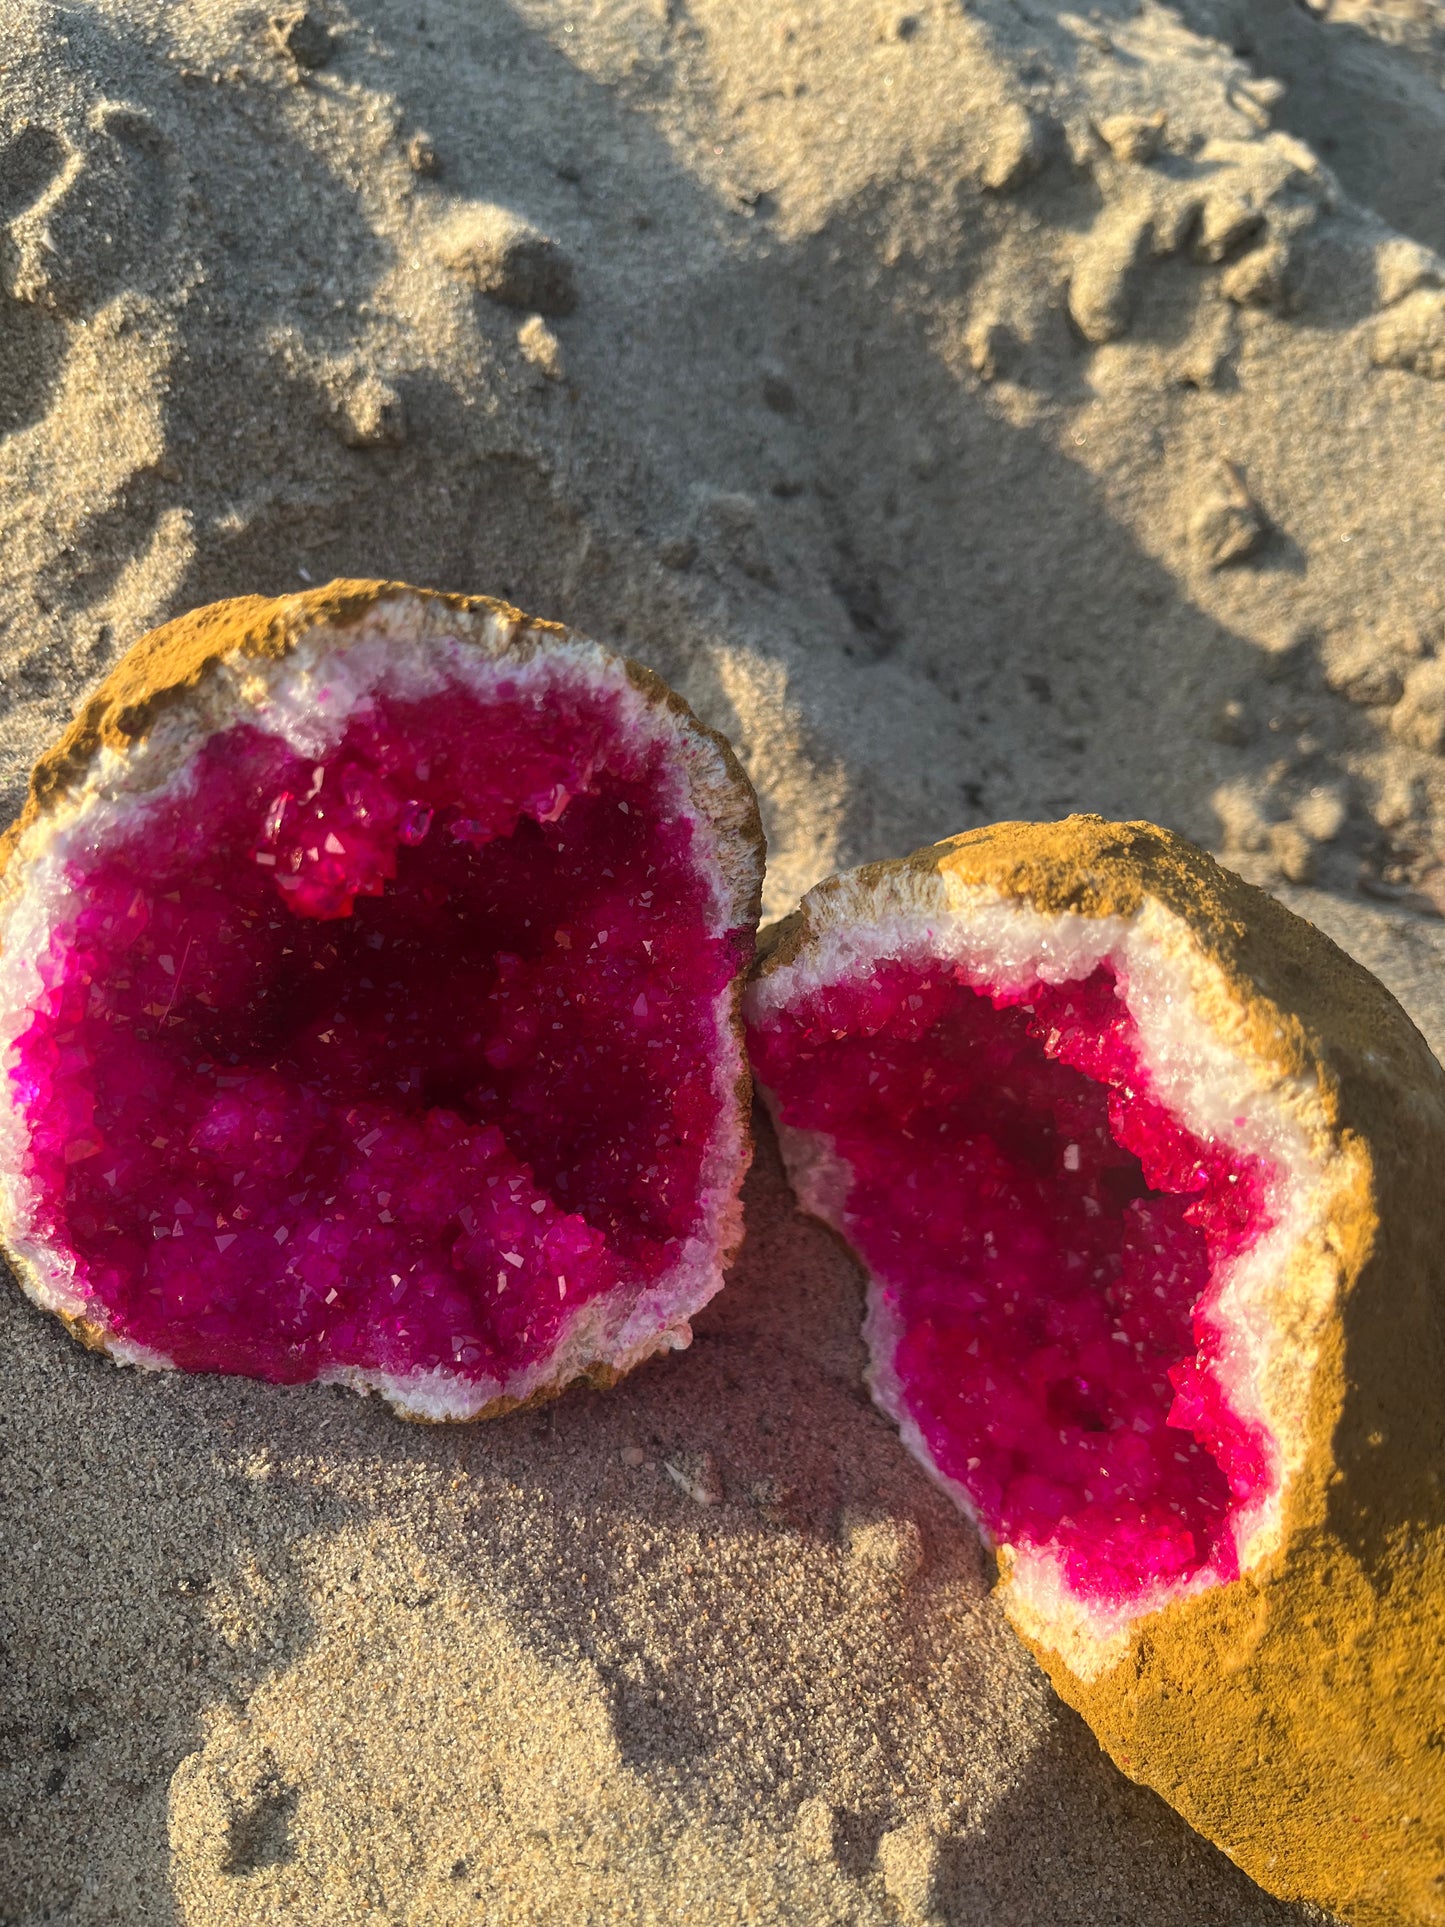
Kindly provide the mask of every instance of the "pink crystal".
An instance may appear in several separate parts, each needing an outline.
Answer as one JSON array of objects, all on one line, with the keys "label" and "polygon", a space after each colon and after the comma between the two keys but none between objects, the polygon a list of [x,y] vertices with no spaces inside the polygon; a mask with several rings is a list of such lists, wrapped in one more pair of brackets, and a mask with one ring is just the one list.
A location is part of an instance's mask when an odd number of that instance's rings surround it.
[{"label": "pink crystal", "polygon": [[318,765],[248,724],[206,742],[185,791],[143,806],[98,855],[70,869],[71,905],[42,965],[43,990],[10,1077],[31,1128],[29,1171],[49,1238],[75,1253],[78,1281],[118,1334],[190,1368],[296,1381],[343,1368],[402,1375],[430,1369],[497,1381],[548,1354],[578,1307],[613,1291],[637,1292],[675,1263],[700,1221],[703,1154],[718,1124],[716,998],[741,964],[741,933],[711,934],[711,898],[662,748],[625,735],[612,696],[554,690],[544,699],[504,686],[488,701],[456,690],[423,701],[374,700],[354,714],[338,747]]},{"label": "pink crystal", "polygon": [[1274,1467],[1268,1435],[1235,1413],[1221,1373],[1222,1336],[1209,1313],[1211,1270],[1267,1230],[1270,1168],[1192,1134],[1154,1097],[1134,1025],[1108,965],[1075,983],[981,994],[949,963],[884,962],[865,975],[820,989],[756,1024],[750,1041],[756,1067],[788,1126],[829,1135],[853,1172],[843,1224],[879,1283],[901,1333],[895,1362],[904,1400],[941,1472],[963,1486],[995,1541],[1060,1550],[1070,1588],[1091,1601],[1117,1604],[1205,1571],[1225,1581],[1238,1571],[1233,1519],[1268,1490]]}]

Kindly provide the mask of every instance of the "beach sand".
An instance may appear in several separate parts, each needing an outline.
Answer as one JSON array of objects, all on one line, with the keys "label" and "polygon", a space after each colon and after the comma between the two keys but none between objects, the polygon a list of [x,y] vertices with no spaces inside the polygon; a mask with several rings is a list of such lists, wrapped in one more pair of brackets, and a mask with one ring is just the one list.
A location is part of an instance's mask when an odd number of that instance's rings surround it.
[{"label": "beach sand", "polygon": [[[222,0],[3,0],[0,13],[0,778],[9,802],[84,688],[147,626],[203,600],[364,574],[503,596],[614,643],[659,670],[738,745],[764,802],[772,913],[831,869],[994,819],[1089,810],[1166,822],[1281,894],[1384,976],[1438,1048],[1445,1040],[1445,493],[1445,18],[1435,4],[1100,4],[1086,13],[1011,1],[355,0],[282,14]],[[1263,1927],[1324,1917],[1271,1899],[1103,1758],[990,1606],[988,1560],[862,1390],[861,1277],[834,1240],[795,1212],[762,1120],[742,1257],[691,1346],[621,1385],[479,1428],[416,1429],[345,1393],[132,1373],[81,1351],[12,1289],[0,1294],[0,1923],[246,1924],[944,1920],[970,1927]]]}]

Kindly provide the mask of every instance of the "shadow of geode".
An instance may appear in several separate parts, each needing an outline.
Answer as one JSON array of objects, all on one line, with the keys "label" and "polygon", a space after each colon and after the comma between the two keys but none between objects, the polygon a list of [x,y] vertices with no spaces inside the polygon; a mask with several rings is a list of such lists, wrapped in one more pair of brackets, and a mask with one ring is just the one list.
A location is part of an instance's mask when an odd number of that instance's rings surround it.
[{"label": "shadow of geode", "polygon": [[1025,1771],[973,1829],[942,1844],[936,1886],[939,1916],[951,1927],[1028,1927],[1045,1920],[1053,1927],[1098,1927],[1104,1894],[1112,1927],[1282,1927],[1295,1922],[1327,1927],[1333,1916],[1270,1898],[1148,1789],[1132,1784],[1115,1770],[1078,1716],[1059,1705]]}]

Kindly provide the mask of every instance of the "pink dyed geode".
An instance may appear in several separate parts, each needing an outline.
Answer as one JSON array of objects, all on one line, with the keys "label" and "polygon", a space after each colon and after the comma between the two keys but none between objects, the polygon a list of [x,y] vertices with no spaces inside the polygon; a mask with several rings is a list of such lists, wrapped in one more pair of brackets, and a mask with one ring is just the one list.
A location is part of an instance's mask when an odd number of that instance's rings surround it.
[{"label": "pink dyed geode", "polygon": [[1445,1205],[1445,1073],[1387,992],[1313,928],[1166,830],[1078,816],[1058,824],[1001,824],[826,881],[763,937],[747,1004],[752,1059],[799,1201],[846,1237],[866,1268],[871,1388],[914,1452],[975,1520],[998,1556],[999,1602],[1057,1687],[1126,1772],[1151,1785],[1267,1888],[1371,1927],[1440,1923],[1445,1842]]},{"label": "pink dyed geode", "polygon": [[1103,1640],[1168,1598],[1231,1582],[1276,1523],[1283,1470],[1279,1431],[1261,1372],[1252,1295],[1287,1207],[1299,1145],[1195,1014],[1189,963],[1127,920],[1041,910],[1000,883],[950,890],[978,839],[906,863],[862,871],[811,892],[793,925],[769,934],[748,1002],[751,1058],[802,1201],[849,1238],[870,1272],[869,1340],[875,1393],[929,1469],[959,1497],[1006,1559],[1016,1597]]},{"label": "pink dyed geode", "polygon": [[1268,1230],[1271,1171],[1265,1160],[1202,1141],[1157,1100],[1116,970],[1106,961],[1063,983],[990,984],[974,965],[917,952],[902,959],[881,958],[757,1014],[752,1037],[753,1063],[792,1145],[803,1132],[824,1137],[848,1184],[838,1219],[879,1284],[881,1319],[896,1342],[880,1361],[936,1472],[963,1492],[996,1543],[1057,1552],[1068,1587],[1093,1604],[1123,1606],[1167,1583],[1238,1575],[1232,1514],[1260,1499],[1269,1485],[1273,1456],[1264,1426],[1235,1413],[1215,1365],[1224,1338],[1207,1305],[1211,1272]]},{"label": "pink dyed geode", "polygon": [[341,584],[277,604],[220,604],[144,640],[38,775],[11,842],[0,908],[0,1034],[8,1069],[1,1232],[33,1296],[122,1359],[291,1382],[326,1378],[379,1389],[411,1415],[460,1418],[550,1392],[584,1371],[603,1379],[688,1336],[686,1320],[715,1289],[739,1231],[746,1081],[735,1016],[738,973],[750,958],[762,851],[752,793],[729,751],[653,678],[590,644],[495,604],[426,596],[396,585]]}]

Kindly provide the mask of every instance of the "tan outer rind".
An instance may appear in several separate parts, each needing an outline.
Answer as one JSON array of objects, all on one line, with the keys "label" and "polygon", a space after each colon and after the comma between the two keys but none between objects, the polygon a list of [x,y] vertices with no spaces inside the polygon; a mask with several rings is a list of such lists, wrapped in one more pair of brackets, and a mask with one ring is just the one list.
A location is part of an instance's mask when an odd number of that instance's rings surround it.
[{"label": "tan outer rind", "polygon": [[1181,919],[1224,983],[1224,1006],[1201,1014],[1247,1058],[1319,1081],[1325,1127],[1355,1173],[1333,1216],[1339,1283],[1309,1401],[1306,1463],[1286,1492],[1282,1545],[1252,1574],[1134,1622],[1126,1658],[1087,1683],[1037,1637],[1026,1642],[1124,1771],[1154,1788],[1270,1892],[1327,1906],[1361,1927],[1413,1927],[1445,1922],[1445,1204],[1445,1074],[1392,996],[1320,933],[1177,837],[1150,825],[1076,816],[1063,823],[996,825],[821,885],[799,911],[762,934],[758,972],[764,975],[809,947],[839,892],[879,884],[900,897],[935,875],[1053,913],[1132,918],[1152,899]]},{"label": "tan outer rind", "polygon": [[[0,839],[0,886],[21,837],[82,783],[95,757],[105,748],[123,753],[145,737],[163,711],[203,686],[221,664],[239,656],[280,660],[318,626],[343,631],[383,601],[410,599],[444,620],[445,632],[464,641],[479,639],[493,617],[510,626],[509,647],[521,658],[575,636],[561,624],[534,617],[494,598],[446,594],[398,581],[340,580],[283,598],[239,597],[198,608],[141,637],[85,702],[67,732],[32,768],[26,803]],[[756,928],[766,845],[751,783],[726,738],[700,722],[687,703],[654,672],[628,658],[616,657],[630,680],[652,703],[664,705],[691,733],[713,744],[722,758],[732,808],[725,818],[720,799],[696,788],[692,799],[723,835],[739,836],[747,854],[733,881],[735,926]],[[668,1333],[659,1331],[655,1347],[640,1348],[624,1361],[597,1359],[538,1387],[525,1399],[501,1395],[472,1416],[483,1420],[551,1401],[578,1379],[605,1390],[658,1349],[668,1349]],[[62,1312],[55,1314],[85,1348],[110,1353],[112,1334],[92,1320]],[[751,1148],[749,1117],[751,1085],[745,1050],[737,1092],[741,1161],[745,1164]],[[736,1036],[743,1041],[741,1004],[746,972],[735,980],[732,1023]],[[0,1251],[28,1294],[27,1265],[1,1242]],[[418,1422],[436,1422],[398,1398],[387,1400],[400,1417]],[[736,1255],[736,1247],[718,1254],[721,1269]]]}]

